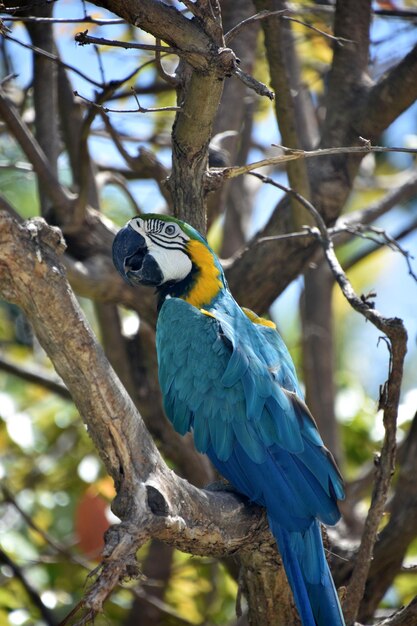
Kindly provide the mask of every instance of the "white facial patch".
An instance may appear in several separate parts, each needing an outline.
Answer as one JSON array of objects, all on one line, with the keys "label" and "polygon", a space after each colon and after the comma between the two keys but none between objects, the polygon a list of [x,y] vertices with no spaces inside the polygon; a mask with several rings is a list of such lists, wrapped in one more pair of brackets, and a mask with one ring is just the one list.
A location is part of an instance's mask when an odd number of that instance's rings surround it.
[{"label": "white facial patch", "polygon": [[192,266],[191,260],[185,252],[177,249],[168,249],[159,247],[151,242],[149,248],[149,252],[154,258],[162,272],[164,278],[163,282],[174,281],[178,282],[182,280],[191,272]]}]

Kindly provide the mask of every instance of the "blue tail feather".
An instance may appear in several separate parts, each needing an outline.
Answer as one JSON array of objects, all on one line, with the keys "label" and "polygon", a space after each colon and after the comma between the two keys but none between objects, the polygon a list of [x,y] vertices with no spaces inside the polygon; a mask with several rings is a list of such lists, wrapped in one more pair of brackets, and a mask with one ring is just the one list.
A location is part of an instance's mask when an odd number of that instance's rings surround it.
[{"label": "blue tail feather", "polygon": [[268,516],[271,529],[276,539],[283,562],[286,573],[303,626],[344,626],[345,624],[337,593],[325,557],[319,524],[314,520],[310,528],[305,532],[289,532]]}]

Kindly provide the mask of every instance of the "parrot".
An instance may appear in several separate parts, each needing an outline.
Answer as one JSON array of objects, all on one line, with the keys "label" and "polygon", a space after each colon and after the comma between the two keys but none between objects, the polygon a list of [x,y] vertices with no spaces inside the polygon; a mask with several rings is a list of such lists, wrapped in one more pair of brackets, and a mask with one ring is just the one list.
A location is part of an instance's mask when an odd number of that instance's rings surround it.
[{"label": "parrot", "polygon": [[270,529],[276,541],[299,615],[303,626],[344,626],[344,620],[336,589],[326,560],[321,533],[321,523],[334,526],[340,518],[338,501],[344,498],[343,479],[329,450],[324,446],[315,421],[305,403],[290,354],[274,323],[239,305],[232,295],[219,259],[202,235],[190,225],[171,216],[146,213],[133,217],[116,235],[112,246],[113,262],[118,272],[131,286],[146,285],[156,288],[158,313],[156,331],[158,374],[165,412],[177,432],[183,435],[191,431],[197,451],[207,455],[219,473],[250,501],[266,508]]}]

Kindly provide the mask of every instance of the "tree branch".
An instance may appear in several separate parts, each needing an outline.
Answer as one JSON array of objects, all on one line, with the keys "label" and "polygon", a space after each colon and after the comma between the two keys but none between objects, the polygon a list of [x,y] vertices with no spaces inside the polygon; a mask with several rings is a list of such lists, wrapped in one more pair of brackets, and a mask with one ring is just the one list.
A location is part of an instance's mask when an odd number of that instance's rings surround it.
[{"label": "tree branch", "polygon": [[[230,287],[236,298],[247,306],[261,313],[265,312],[272,303],[291,281],[297,277],[316,252],[318,245],[308,233],[303,232],[302,237],[309,239],[309,246],[300,245],[298,234],[295,238],[291,232],[291,225],[286,223],[283,228],[282,219],[288,199],[284,197],[280,202],[265,227],[252,238],[244,249],[240,250],[226,269],[226,273]],[[331,154],[325,148],[325,155],[322,150],[304,151],[295,151],[275,157],[271,157],[275,163],[287,157],[310,154],[312,158]],[[269,158],[247,166],[232,168],[232,177],[243,170],[253,170],[257,167],[270,164]],[[360,152],[369,150],[369,145],[349,147],[347,151]],[[344,148],[327,149],[335,154],[343,152]],[[412,197],[414,186],[411,178],[410,187],[405,195],[407,198],[409,190]],[[282,238],[279,248],[273,243],[277,236]],[[332,221],[324,209],[322,213],[327,223]],[[376,150],[389,151],[390,148],[378,146]],[[252,286],[251,290],[247,290],[245,286],[249,281]],[[395,200],[395,191],[393,199],[387,198],[387,203]],[[258,245],[258,240],[266,241],[261,246]],[[349,217],[340,217],[341,223]],[[401,198],[403,192],[399,192],[397,199]],[[372,211],[378,211],[379,207],[374,207]]]},{"label": "tree branch", "polygon": [[378,626],[415,626],[417,618],[417,595],[407,606],[403,608],[388,619],[382,621]]},{"label": "tree branch", "polygon": [[[369,224],[383,215],[395,206],[409,201],[417,196],[417,172],[413,172],[406,181],[406,182],[391,190],[382,197],[369,205],[366,208],[341,216],[337,221],[334,227],[335,232],[339,226],[342,230],[346,226],[365,225]],[[344,242],[350,235],[345,231],[335,237],[335,243],[339,244]]]},{"label": "tree branch", "polygon": [[361,121],[361,132],[368,137],[377,137],[382,132],[402,113],[415,102],[417,95],[417,82],[415,78],[417,71],[417,45],[415,45],[409,53],[396,65],[387,72],[369,92],[362,106],[357,113],[358,117]]},{"label": "tree branch", "polygon": [[198,70],[204,72],[208,71],[215,52],[215,47],[212,40],[202,29],[197,21],[188,19],[179,11],[175,8],[157,0],[142,0],[139,4],[134,0],[93,0],[93,4],[103,7],[123,18],[126,22],[138,27],[171,46],[193,67]]},{"label": "tree branch", "polygon": [[334,155],[353,154],[382,153],[388,153],[395,152],[413,154],[417,154],[417,148],[380,146],[372,145],[370,141],[359,138],[364,145],[358,146],[343,146],[331,148],[322,148],[314,150],[306,150],[290,148],[283,146],[274,146],[283,150],[284,154],[282,154],[257,161],[245,165],[220,168],[212,168],[211,172],[213,176],[221,176],[227,179],[239,176],[260,168],[283,163],[300,159],[308,159],[318,157],[325,157]]},{"label": "tree branch", "polygon": [[83,31],[76,34],[74,38],[77,43],[82,46],[91,44],[111,46],[112,47],[120,47],[126,49],[135,49],[159,52],[178,54],[177,48],[153,44],[142,44],[134,42],[126,42],[118,40],[110,40],[103,38],[87,35],[88,31]]},{"label": "tree branch", "polygon": [[360,612],[360,617],[367,621],[374,612],[378,604],[400,570],[408,547],[417,535],[417,491],[415,481],[417,466],[417,414],[413,420],[402,450],[402,462],[398,474],[395,491],[389,505],[390,513],[389,520],[380,533],[374,552],[374,557],[370,566],[369,576]]},{"label": "tree branch", "polygon": [[94,80],[77,68],[68,64],[64,62],[55,54],[50,53],[42,49],[27,43],[21,41],[9,35],[5,35],[4,38],[9,40],[19,45],[32,51],[34,54],[42,56],[53,61],[58,65],[75,73],[91,84],[97,87],[102,87],[101,83]]},{"label": "tree branch", "polygon": [[352,0],[347,3],[342,0],[337,0],[334,21],[334,35],[339,38],[350,39],[354,43],[346,43],[342,46],[335,45],[332,64],[327,85],[328,94],[326,99],[327,111],[321,144],[323,146],[339,146],[351,141],[352,129],[358,126],[351,123],[350,115],[346,115],[347,108],[356,106],[358,99],[367,86],[367,78],[369,54],[369,34],[371,15],[371,0]]}]

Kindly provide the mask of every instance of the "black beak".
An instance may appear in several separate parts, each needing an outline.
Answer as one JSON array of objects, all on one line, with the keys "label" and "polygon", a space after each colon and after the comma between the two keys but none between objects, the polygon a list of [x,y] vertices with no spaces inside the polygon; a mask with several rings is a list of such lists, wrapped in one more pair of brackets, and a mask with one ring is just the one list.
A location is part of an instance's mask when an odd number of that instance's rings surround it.
[{"label": "black beak", "polygon": [[131,285],[140,284],[159,286],[163,281],[163,275],[157,263],[154,258],[148,251],[145,238],[140,234],[127,225],[118,232],[114,240],[112,252],[114,265],[123,278]]}]

